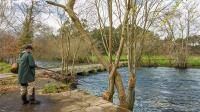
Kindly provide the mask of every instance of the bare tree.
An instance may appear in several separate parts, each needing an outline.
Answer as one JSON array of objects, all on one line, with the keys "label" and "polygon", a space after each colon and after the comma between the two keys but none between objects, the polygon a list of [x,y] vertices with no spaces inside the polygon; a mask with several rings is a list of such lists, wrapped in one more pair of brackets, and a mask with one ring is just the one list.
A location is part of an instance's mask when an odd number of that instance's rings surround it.
[{"label": "bare tree", "polygon": [[104,23],[100,13],[101,0],[95,0],[94,4],[97,11],[97,16],[100,29],[101,37],[104,47],[105,50],[107,54],[109,54],[108,51],[108,46],[109,46],[107,41],[106,36],[104,29],[106,28],[105,25],[105,21]]},{"label": "bare tree", "polygon": [[10,30],[10,29],[14,29],[14,26],[12,25],[15,21],[16,23],[15,18],[14,16],[16,12],[12,6],[12,1],[10,0],[4,1],[6,0],[0,0],[0,32],[4,32]]},{"label": "bare tree", "polygon": [[[169,48],[169,57],[171,65],[173,65],[173,63],[175,67],[182,68],[186,68],[187,66],[187,62],[189,55],[188,40],[187,36],[188,38],[191,34],[191,30],[192,32],[195,32],[196,28],[194,24],[193,24],[195,21],[198,22],[199,15],[197,9],[198,5],[196,2],[192,1],[188,0],[190,1],[179,1],[175,2],[175,4],[168,7],[171,7],[169,11],[164,11],[164,15],[161,18],[162,23],[161,26],[163,30],[163,31],[167,33],[167,38],[168,44],[166,45],[170,45],[166,48]],[[182,38],[181,41],[182,41],[181,44],[176,41],[178,38]],[[192,29],[194,30],[192,31],[191,29]]]},{"label": "bare tree", "polygon": [[32,43],[33,33],[33,20],[34,22],[33,18],[33,14],[34,4],[35,4],[33,0],[32,1],[30,7],[27,8],[27,12],[25,16],[26,16],[24,22],[23,21],[23,26],[20,36],[20,45],[21,47],[26,44],[30,44]]},{"label": "bare tree", "polygon": [[[127,107],[126,97],[124,88],[120,74],[116,71],[122,51],[122,49],[124,45],[125,36],[127,23],[128,23],[128,17],[131,7],[131,3],[132,2],[128,1],[126,11],[125,13],[123,25],[121,38],[120,42],[120,46],[118,50],[115,62],[110,73],[109,78],[110,82],[108,91],[104,94],[104,98],[108,99],[112,98],[112,97],[114,93],[111,93],[115,85],[118,91],[119,95],[120,105],[123,107]],[[67,4],[66,6],[61,4],[56,3],[51,1],[47,1],[47,3],[63,8],[69,15],[71,19],[74,23],[74,24],[79,31],[83,36],[82,37],[91,47],[91,48],[96,55],[99,60],[107,69],[109,72],[109,64],[103,57],[99,51],[96,47],[94,42],[91,38],[91,37],[87,31],[85,31],[79,19],[73,10],[74,4],[75,4],[75,0],[70,0]]]}]

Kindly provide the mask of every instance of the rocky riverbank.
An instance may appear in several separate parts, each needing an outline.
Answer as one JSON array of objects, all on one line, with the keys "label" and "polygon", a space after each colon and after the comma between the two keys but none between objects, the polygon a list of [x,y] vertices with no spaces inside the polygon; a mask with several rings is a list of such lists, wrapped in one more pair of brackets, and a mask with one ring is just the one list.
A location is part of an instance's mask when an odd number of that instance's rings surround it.
[{"label": "rocky riverbank", "polygon": [[37,77],[36,81],[34,84],[36,88],[37,92],[37,99],[43,102],[39,105],[22,105],[21,102],[19,91],[20,88],[17,82],[17,77],[15,76],[11,76],[13,77],[9,77],[0,79],[0,112],[130,112],[127,110],[119,107],[109,102],[104,100],[100,97],[93,96],[83,91],[77,90],[73,90],[57,93],[43,94],[42,89],[46,84],[54,84],[58,86],[62,86],[62,83],[57,81],[53,79],[41,77]]}]

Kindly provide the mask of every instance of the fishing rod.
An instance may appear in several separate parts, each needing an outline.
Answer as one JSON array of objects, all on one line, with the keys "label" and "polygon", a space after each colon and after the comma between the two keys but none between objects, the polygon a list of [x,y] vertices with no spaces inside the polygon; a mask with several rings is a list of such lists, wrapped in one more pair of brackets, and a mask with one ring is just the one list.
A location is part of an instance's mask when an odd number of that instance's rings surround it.
[{"label": "fishing rod", "polygon": [[47,68],[39,67],[36,68],[47,70],[45,71],[48,71],[59,74],[61,73],[54,71]]},{"label": "fishing rod", "polygon": [[47,68],[39,67],[36,68],[47,70],[45,71],[51,71],[49,72],[55,73],[60,75],[62,73],[55,71],[51,70]]},{"label": "fishing rod", "polygon": [[[36,68],[43,69],[54,73],[61,74],[58,72],[54,71],[47,68],[39,67]],[[77,83],[77,85],[83,85],[81,83],[85,83],[91,84],[91,82],[88,82],[84,80],[78,80],[78,82],[82,82],[80,83]],[[97,84],[93,83],[93,85],[99,86]]]}]

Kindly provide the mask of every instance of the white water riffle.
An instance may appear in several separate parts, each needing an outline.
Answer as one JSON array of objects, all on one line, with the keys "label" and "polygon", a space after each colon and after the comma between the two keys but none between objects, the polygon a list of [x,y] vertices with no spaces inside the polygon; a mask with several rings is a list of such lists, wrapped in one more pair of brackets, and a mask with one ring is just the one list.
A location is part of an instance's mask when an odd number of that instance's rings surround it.
[{"label": "white water riffle", "polygon": [[[173,68],[159,67],[157,68],[141,68],[137,70],[137,74],[136,95],[136,99],[135,108],[134,112],[200,112],[200,69],[187,69],[183,70]],[[78,77],[80,85],[78,85],[78,88],[87,91],[92,94],[94,95],[101,96],[101,94],[106,90],[108,83],[108,79],[107,81],[108,76],[107,72],[103,72],[92,75],[86,76],[80,76]],[[128,79],[128,75],[127,68],[120,68],[119,70],[122,75],[124,84],[127,90]],[[114,103],[118,103],[117,94],[115,94],[114,97]]]}]

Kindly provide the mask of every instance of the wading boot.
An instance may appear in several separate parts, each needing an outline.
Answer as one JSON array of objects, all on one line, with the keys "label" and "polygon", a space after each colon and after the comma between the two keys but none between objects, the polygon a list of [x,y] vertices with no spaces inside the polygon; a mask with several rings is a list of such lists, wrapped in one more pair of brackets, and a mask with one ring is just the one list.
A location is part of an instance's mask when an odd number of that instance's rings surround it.
[{"label": "wading boot", "polygon": [[27,96],[25,95],[21,95],[22,103],[24,105],[28,104],[30,102],[27,100]]},{"label": "wading boot", "polygon": [[35,105],[40,104],[40,101],[36,100],[35,97],[35,89],[33,87],[30,92],[31,94],[29,96],[29,100],[30,104],[37,104]]},{"label": "wading boot", "polygon": [[40,103],[41,102],[35,99],[35,95],[34,94],[29,96],[29,100],[30,104],[37,104],[35,105],[40,104]]}]

